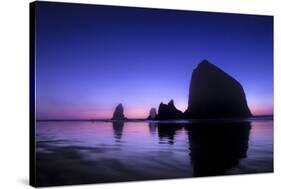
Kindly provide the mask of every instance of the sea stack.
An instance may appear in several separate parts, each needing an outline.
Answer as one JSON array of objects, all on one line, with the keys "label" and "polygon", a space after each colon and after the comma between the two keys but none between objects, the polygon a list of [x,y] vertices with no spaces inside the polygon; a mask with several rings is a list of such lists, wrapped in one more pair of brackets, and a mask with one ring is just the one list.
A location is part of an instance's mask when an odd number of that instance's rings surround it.
[{"label": "sea stack", "polygon": [[147,119],[151,120],[155,119],[156,115],[157,115],[156,108],[151,108],[149,112],[149,115]]},{"label": "sea stack", "polygon": [[183,117],[183,113],[175,107],[174,102],[173,100],[169,100],[171,101],[167,104],[165,104],[161,102],[158,109],[158,113],[155,119],[160,120],[169,120],[182,119]]},{"label": "sea stack", "polygon": [[207,61],[208,60],[203,60],[193,71],[189,91],[188,108],[185,113],[185,118],[214,118],[237,117],[248,117],[252,115],[247,104],[245,93],[242,86],[239,82],[219,68]]},{"label": "sea stack", "polygon": [[126,116],[125,118],[124,113],[123,105],[122,104],[118,104],[118,105],[115,109],[114,113],[113,114],[112,120],[121,121],[126,120]]}]

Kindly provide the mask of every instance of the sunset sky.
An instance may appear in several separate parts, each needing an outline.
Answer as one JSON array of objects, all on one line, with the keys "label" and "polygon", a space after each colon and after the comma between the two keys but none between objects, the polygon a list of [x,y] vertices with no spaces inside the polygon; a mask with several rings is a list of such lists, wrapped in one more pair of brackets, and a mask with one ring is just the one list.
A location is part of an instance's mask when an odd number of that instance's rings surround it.
[{"label": "sunset sky", "polygon": [[125,115],[129,118],[146,118],[151,107],[157,108],[160,102],[168,103],[169,99],[174,99],[176,107],[183,111],[187,108],[189,83],[191,78],[192,70],[205,58],[238,80],[243,86],[251,112],[255,115],[273,114],[273,16],[263,16],[198,12],[102,6],[92,6],[75,4],[36,2],[36,113],[37,119],[64,119],[97,118],[111,118],[115,106],[122,102],[125,109]]}]

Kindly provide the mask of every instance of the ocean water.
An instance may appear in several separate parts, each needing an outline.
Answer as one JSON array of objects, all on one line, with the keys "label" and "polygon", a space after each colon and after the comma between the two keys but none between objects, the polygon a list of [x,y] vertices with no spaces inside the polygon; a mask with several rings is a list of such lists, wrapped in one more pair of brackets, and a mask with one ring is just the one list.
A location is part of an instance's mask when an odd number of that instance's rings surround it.
[{"label": "ocean water", "polygon": [[124,181],[178,178],[255,173],[273,172],[273,121],[269,119],[253,119],[251,120],[223,120],[217,121],[211,120],[205,121],[151,122],[147,121],[137,122],[67,121],[37,121],[36,128],[36,185],[43,186]]}]

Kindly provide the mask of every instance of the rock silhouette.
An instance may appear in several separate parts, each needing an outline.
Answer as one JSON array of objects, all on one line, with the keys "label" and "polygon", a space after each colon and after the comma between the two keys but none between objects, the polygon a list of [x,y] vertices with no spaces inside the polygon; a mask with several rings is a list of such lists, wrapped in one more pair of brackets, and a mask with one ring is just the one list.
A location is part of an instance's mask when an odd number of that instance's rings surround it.
[{"label": "rock silhouette", "polygon": [[125,120],[126,120],[126,116],[125,118],[124,113],[123,105],[122,104],[118,104],[118,105],[115,109],[114,113],[113,114],[112,120],[120,121]]},{"label": "rock silhouette", "polygon": [[155,118],[157,114],[157,113],[155,108],[151,108],[149,112],[149,115],[147,119],[151,120],[155,119]]},{"label": "rock silhouette", "polygon": [[158,109],[158,113],[155,119],[160,120],[167,120],[182,119],[183,117],[183,113],[175,107],[174,102],[173,100],[169,100],[171,101],[167,104],[164,104],[161,102]]},{"label": "rock silhouette", "polygon": [[231,117],[248,117],[252,115],[248,107],[245,94],[243,88],[240,83],[222,70],[209,62],[207,60],[203,60],[197,67],[197,68],[193,70],[192,75],[189,92],[188,108],[185,113],[185,118],[208,118]]}]

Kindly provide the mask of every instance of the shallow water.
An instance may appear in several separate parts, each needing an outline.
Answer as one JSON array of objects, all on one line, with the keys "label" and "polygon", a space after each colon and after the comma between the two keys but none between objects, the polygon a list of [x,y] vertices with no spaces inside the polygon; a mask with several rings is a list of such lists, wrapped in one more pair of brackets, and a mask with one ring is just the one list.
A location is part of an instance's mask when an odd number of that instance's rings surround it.
[{"label": "shallow water", "polygon": [[36,129],[36,178],[38,186],[108,182],[176,178],[252,173],[273,172],[273,120],[228,121],[190,122],[185,123],[165,122],[119,122],[61,121],[37,122]]}]

